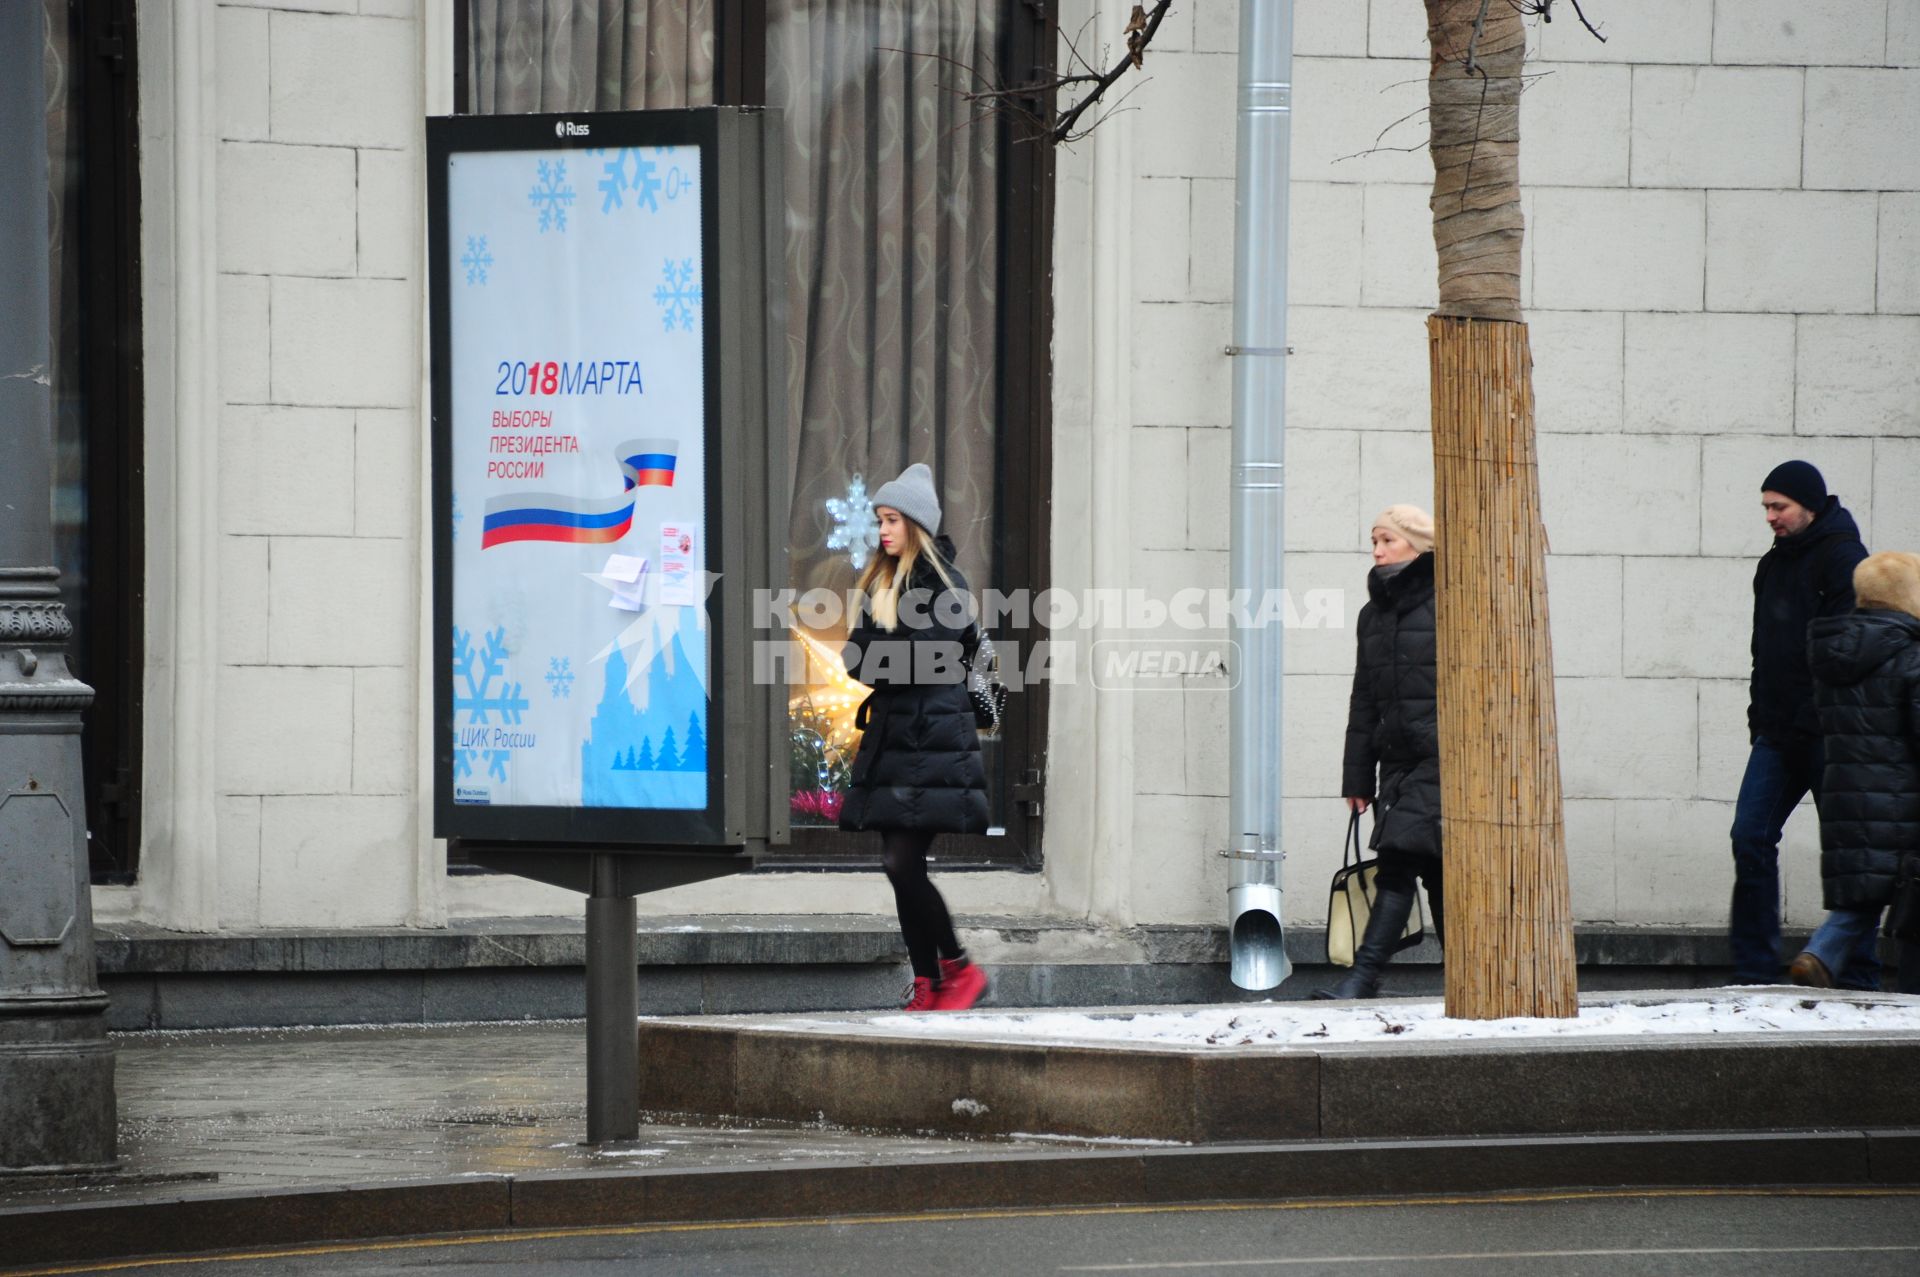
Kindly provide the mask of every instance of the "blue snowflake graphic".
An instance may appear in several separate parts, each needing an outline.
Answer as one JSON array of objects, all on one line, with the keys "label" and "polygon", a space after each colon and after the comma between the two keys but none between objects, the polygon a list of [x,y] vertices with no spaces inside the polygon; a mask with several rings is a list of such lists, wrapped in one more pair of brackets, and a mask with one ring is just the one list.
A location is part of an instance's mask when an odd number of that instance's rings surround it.
[{"label": "blue snowflake graphic", "polygon": [[550,686],[551,694],[556,698],[566,698],[570,696],[571,685],[576,678],[570,667],[570,658],[550,658],[548,670],[544,677]]},{"label": "blue snowflake graphic", "polygon": [[[504,628],[497,628],[484,636],[484,647],[476,652],[470,632],[455,627],[453,634],[453,673],[456,681],[454,703],[457,734],[459,714],[466,712],[468,726],[487,726],[490,714],[498,713],[501,725],[518,725],[530,703],[522,693],[521,684],[503,679],[506,658],[511,654],[504,642]],[[505,782],[510,750],[457,745],[454,751],[454,777],[471,777],[477,754],[485,753],[490,777]]]},{"label": "blue snowflake graphic", "polygon": [[[604,215],[624,206],[624,192],[634,192],[634,206],[655,212],[659,212],[658,195],[662,185],[655,160],[643,157],[638,148],[618,148],[611,159],[603,160],[602,169],[604,175],[597,184],[603,195],[601,211]],[[607,155],[606,147],[586,150],[588,155],[602,157]],[[634,175],[630,179],[627,170],[630,158]],[[657,154],[662,148],[655,148]]]},{"label": "blue snowflake graphic", "polygon": [[488,280],[488,268],[494,264],[494,259],[490,253],[487,238],[483,236],[468,236],[466,250],[459,262],[466,270],[466,281],[469,285],[476,284],[485,285]]},{"label": "blue snowflake graphic", "polygon": [[529,201],[539,213],[538,228],[543,233],[551,228],[561,232],[566,231],[566,211],[575,198],[575,191],[566,182],[566,167],[564,161],[557,161],[550,165],[546,160],[537,161],[538,180],[529,193]]},{"label": "blue snowflake graphic", "polygon": [[845,496],[826,500],[826,508],[835,525],[826,541],[827,549],[847,549],[852,567],[857,572],[864,567],[879,543],[878,524],[863,476],[855,475],[851,481]]},{"label": "blue snowflake graphic", "polygon": [[451,520],[454,538],[457,540],[463,518],[463,514],[460,508],[459,498],[457,492],[451,494]]},{"label": "blue snowflake graphic", "polygon": [[665,331],[672,332],[677,325],[687,331],[693,331],[697,307],[701,306],[703,290],[694,280],[694,266],[691,258],[685,258],[676,263],[673,259],[666,259],[663,265],[663,274],[666,282],[656,288],[654,299],[661,307]]}]

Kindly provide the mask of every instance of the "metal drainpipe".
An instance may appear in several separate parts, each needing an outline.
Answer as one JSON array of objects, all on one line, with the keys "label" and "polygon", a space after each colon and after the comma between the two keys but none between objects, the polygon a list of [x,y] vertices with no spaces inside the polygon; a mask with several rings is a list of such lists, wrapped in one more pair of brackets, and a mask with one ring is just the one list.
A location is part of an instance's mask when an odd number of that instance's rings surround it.
[{"label": "metal drainpipe", "polygon": [[[1249,618],[1260,615],[1262,598],[1283,585],[1284,502],[1283,487],[1292,0],[1241,0],[1236,192],[1236,246],[1233,367],[1231,588],[1249,601]],[[1228,912],[1232,979],[1241,988],[1264,991],[1280,984],[1292,969],[1283,947],[1280,837],[1283,632],[1281,625],[1249,626],[1232,625],[1238,676],[1230,693],[1231,780]]]}]

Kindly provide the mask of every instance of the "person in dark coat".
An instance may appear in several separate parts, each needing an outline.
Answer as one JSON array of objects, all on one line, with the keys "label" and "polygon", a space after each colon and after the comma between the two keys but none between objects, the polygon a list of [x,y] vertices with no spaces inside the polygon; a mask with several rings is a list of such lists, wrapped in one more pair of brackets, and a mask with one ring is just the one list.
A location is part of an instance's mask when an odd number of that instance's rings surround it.
[{"label": "person in dark coat", "polygon": [[1377,893],[1350,972],[1334,988],[1315,992],[1316,998],[1372,998],[1416,904],[1416,881],[1425,886],[1437,936],[1443,934],[1444,898],[1441,871],[1441,808],[1437,708],[1436,623],[1432,516],[1415,506],[1395,504],[1382,513],[1371,528],[1374,566],[1368,577],[1369,598],[1357,621],[1357,653],[1343,763],[1343,793],[1351,813],[1376,811],[1371,845],[1378,856]]},{"label": "person in dark coat", "polygon": [[927,852],[937,833],[984,833],[989,819],[986,774],[963,661],[979,640],[969,610],[967,582],[953,566],[954,544],[939,533],[940,509],[929,467],[917,463],[873,493],[881,550],[860,580],[861,607],[843,653],[848,674],[873,688],[854,720],[862,734],[839,817],[841,829],[881,832],[884,867],[895,892],[898,917],[915,975],[906,1010],[964,1010],[987,992],[987,975],[967,959],[959,944],[946,903],[928,875]]},{"label": "person in dark coat", "polygon": [[[1820,803],[1821,744],[1807,657],[1808,625],[1818,617],[1842,617],[1854,608],[1853,571],[1868,554],[1852,516],[1828,489],[1818,468],[1797,459],[1775,467],[1761,484],[1763,512],[1774,535],[1773,545],[1761,559],[1755,575],[1749,720],[1751,751],[1739,793],[1731,835],[1734,875],[1729,924],[1735,983],[1778,983],[1781,977],[1779,843],[1787,818],[1810,789]],[[1862,976],[1874,960],[1869,948],[1861,956]]]},{"label": "person in dark coat", "polygon": [[[1883,911],[1890,903],[1903,860],[1920,861],[1920,554],[1879,552],[1862,561],[1852,575],[1858,610],[1847,616],[1816,619],[1810,627],[1809,660],[1824,747],[1824,767],[1820,802],[1823,896],[1830,915],[1789,968],[1793,983],[1818,987],[1846,984],[1862,943],[1873,943]],[[1920,944],[1902,942],[1897,972],[1898,992],[1920,994]]]}]

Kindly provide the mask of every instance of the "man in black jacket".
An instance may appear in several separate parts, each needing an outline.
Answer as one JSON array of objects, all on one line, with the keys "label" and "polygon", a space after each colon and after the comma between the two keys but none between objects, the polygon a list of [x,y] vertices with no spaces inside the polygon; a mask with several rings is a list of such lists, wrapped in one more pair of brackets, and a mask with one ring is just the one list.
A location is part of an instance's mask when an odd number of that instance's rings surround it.
[{"label": "man in black jacket", "polygon": [[[1810,789],[1818,803],[1822,753],[1807,654],[1807,627],[1817,617],[1845,615],[1854,608],[1853,569],[1868,555],[1853,517],[1827,489],[1822,473],[1807,461],[1793,460],[1773,468],[1762,484],[1763,511],[1776,539],[1756,569],[1749,718],[1751,752],[1737,802],[1731,837],[1735,871],[1729,929],[1736,983],[1779,983],[1781,975],[1778,846],[1787,818]],[[1870,954],[1853,969],[1877,979]]]}]

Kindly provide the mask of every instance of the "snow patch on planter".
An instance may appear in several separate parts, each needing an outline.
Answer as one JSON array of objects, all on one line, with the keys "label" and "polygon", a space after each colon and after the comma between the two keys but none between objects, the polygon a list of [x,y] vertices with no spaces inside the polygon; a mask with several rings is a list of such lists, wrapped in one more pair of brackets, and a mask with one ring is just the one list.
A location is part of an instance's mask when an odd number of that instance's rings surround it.
[{"label": "snow patch on planter", "polygon": [[1367,1005],[1256,1004],[1120,1014],[1092,1012],[1038,1012],[1017,1014],[885,1015],[865,1021],[870,1027],[900,1035],[938,1039],[1110,1043],[1188,1047],[1311,1046],[1398,1040],[1435,1042],[1488,1039],[1861,1032],[1920,1033],[1920,1000],[1858,1000],[1790,993],[1754,993],[1721,998],[1587,1005],[1574,1020],[1519,1018],[1487,1021],[1448,1019],[1439,1000]]}]

